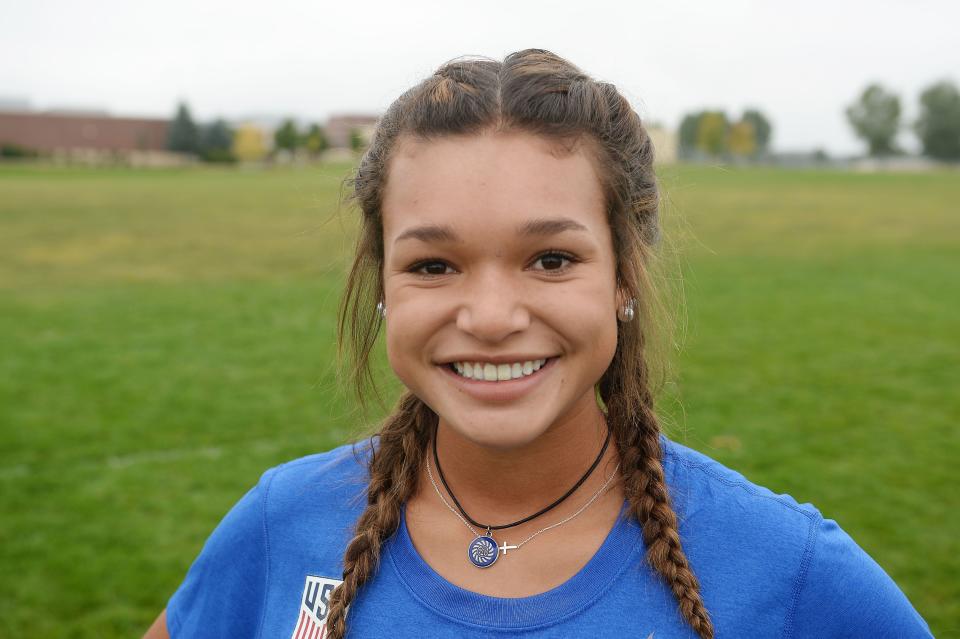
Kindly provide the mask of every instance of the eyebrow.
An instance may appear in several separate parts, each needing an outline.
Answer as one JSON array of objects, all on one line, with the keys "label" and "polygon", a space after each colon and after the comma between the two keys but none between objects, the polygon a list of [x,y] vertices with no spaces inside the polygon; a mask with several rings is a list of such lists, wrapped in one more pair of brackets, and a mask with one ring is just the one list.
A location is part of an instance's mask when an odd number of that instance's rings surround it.
[{"label": "eyebrow", "polygon": [[[568,231],[588,232],[587,227],[571,218],[559,217],[561,218],[539,218],[528,221],[517,227],[517,234],[522,237],[540,236],[539,237],[556,235]],[[458,243],[463,241],[449,225],[426,224],[408,229],[402,233],[395,239],[394,243],[409,239],[417,239],[423,242],[449,242]]]}]

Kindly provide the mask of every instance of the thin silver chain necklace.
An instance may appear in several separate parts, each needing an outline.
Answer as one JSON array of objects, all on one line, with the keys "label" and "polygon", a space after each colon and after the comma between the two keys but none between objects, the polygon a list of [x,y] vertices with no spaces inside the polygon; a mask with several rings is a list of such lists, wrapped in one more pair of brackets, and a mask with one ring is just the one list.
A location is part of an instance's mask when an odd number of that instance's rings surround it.
[{"label": "thin silver chain necklace", "polygon": [[426,466],[429,478],[434,489],[441,501],[452,513],[456,515],[475,537],[467,549],[468,558],[472,564],[479,568],[487,568],[495,563],[501,552],[507,557],[509,550],[518,550],[530,541],[542,533],[565,524],[576,517],[589,507],[606,489],[617,475],[620,465],[619,461],[612,474],[601,487],[587,502],[571,515],[560,521],[540,529],[516,545],[508,545],[505,540],[502,545],[498,546],[489,527],[485,532],[481,533],[471,526],[461,514],[449,504],[439,489],[431,470],[429,456],[426,460]]}]

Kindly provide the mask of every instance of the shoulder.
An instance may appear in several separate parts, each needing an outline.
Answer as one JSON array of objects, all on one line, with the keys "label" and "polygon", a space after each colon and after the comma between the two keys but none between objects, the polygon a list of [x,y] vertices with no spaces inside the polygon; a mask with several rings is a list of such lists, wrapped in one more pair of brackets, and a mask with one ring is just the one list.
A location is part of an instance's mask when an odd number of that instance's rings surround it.
[{"label": "shoulder", "polygon": [[275,513],[277,507],[307,499],[330,506],[352,501],[361,498],[367,487],[368,475],[368,466],[376,441],[372,439],[343,445],[322,453],[313,454],[292,460],[271,468],[264,473],[258,485],[265,501]]},{"label": "shoulder", "polygon": [[799,503],[789,495],[776,493],[747,479],[743,475],[692,449],[662,437],[664,471],[685,552],[703,587],[706,603],[710,604],[711,590],[714,594],[713,606],[726,605],[734,590],[751,595],[742,599],[745,606],[754,607],[758,599],[769,598],[764,604],[769,608],[775,601],[777,610],[770,610],[771,622],[775,616],[785,617],[803,581],[803,570],[813,551],[822,515],[813,505]]},{"label": "shoulder", "polygon": [[790,495],[778,493],[749,480],[742,474],[697,451],[662,436],[665,476],[681,525],[700,521],[718,533],[725,532],[744,534],[744,529],[766,532],[768,536],[774,535],[783,543],[793,544],[798,550],[806,549],[812,541],[815,530],[823,518],[819,510],[809,503],[800,503]]},{"label": "shoulder", "polygon": [[368,483],[368,465],[377,440],[371,439],[341,446],[332,450],[289,461],[267,471],[261,479],[259,487],[263,502],[263,529],[270,555],[274,563],[294,564],[308,562],[323,568],[330,574],[340,574],[343,551],[352,536],[356,521],[366,507]]},{"label": "shoulder", "polygon": [[707,607],[731,609],[737,605],[726,592],[736,591],[736,600],[764,605],[772,622],[782,623],[782,636],[857,637],[879,636],[930,637],[925,623],[890,577],[842,528],[810,503],[800,503],[789,494],[778,494],[703,454],[662,437],[665,476],[678,518],[680,534],[689,559],[702,584]]},{"label": "shoulder", "polygon": [[234,506],[221,522],[219,528],[228,527],[264,528],[266,533],[276,525],[285,525],[290,518],[301,519],[307,512],[321,512],[326,520],[337,519],[359,515],[364,505],[368,476],[367,465],[376,440],[367,440],[343,445],[328,451],[309,455],[282,463],[263,472],[258,481]]},{"label": "shoulder", "polygon": [[363,511],[366,488],[367,465],[374,440],[341,446],[326,452],[307,456],[278,465],[264,472],[259,481],[231,509],[208,538],[180,586],[167,604],[167,624],[172,637],[201,635],[200,628],[216,627],[216,633],[204,636],[228,637],[240,636],[261,624],[271,585],[285,570],[295,570],[304,564],[320,567],[330,574],[338,574],[343,547],[357,516]]}]

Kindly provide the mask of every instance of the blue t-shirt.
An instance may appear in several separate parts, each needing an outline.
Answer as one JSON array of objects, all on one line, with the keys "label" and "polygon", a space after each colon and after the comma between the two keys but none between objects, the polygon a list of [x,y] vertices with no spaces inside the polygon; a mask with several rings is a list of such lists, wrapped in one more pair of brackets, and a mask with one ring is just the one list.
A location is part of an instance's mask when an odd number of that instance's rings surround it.
[{"label": "blue t-shirt", "polygon": [[[825,519],[814,507],[768,491],[702,454],[663,438],[664,466],[685,552],[699,581],[704,602],[719,638],[931,638],[928,626],[885,572],[833,520]],[[367,445],[358,444],[295,460],[267,471],[217,526],[166,609],[170,637],[321,639],[330,594],[341,580],[343,552],[365,503]],[[613,638],[696,639],[665,582],[645,562],[642,534],[636,520],[620,517],[593,558],[567,582],[547,592],[524,598],[499,598],[476,594],[447,582],[420,557],[410,538],[404,518],[395,534],[385,542],[377,573],[361,590],[349,611],[349,637],[528,638],[609,637]]]}]

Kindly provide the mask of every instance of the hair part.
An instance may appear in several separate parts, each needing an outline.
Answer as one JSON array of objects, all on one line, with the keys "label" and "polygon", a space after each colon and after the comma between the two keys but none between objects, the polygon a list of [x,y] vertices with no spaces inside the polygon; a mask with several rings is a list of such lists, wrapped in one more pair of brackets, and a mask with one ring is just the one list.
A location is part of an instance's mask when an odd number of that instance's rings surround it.
[{"label": "hair part", "polygon": [[[636,112],[612,84],[595,81],[564,59],[546,50],[528,49],[508,55],[503,62],[487,59],[455,59],[396,99],[381,118],[353,178],[347,180],[362,216],[354,261],[348,275],[338,317],[338,356],[348,354],[352,365],[346,375],[363,405],[369,390],[377,392],[370,361],[383,320],[374,308],[384,294],[382,201],[389,178],[389,160],[405,136],[428,140],[444,136],[478,134],[487,130],[528,132],[558,143],[559,152],[572,152],[582,142],[594,161],[604,194],[616,260],[617,286],[624,298],[636,298],[638,321],[619,324],[615,355],[596,388],[619,452],[629,510],[642,527],[649,565],[662,576],[677,600],[681,614],[702,639],[712,639],[714,631],[695,576],[684,553],[663,472],[659,422],[654,411],[654,377],[651,372],[650,333],[664,324],[657,321],[663,311],[651,276],[659,233],[659,195],[653,167],[653,146]],[[411,392],[406,392],[383,424],[369,463],[368,502],[344,555],[344,582],[332,594],[327,624],[330,639],[342,639],[346,633],[347,612],[360,587],[375,573],[382,544],[398,527],[401,507],[415,492],[425,449],[439,418]]]}]

